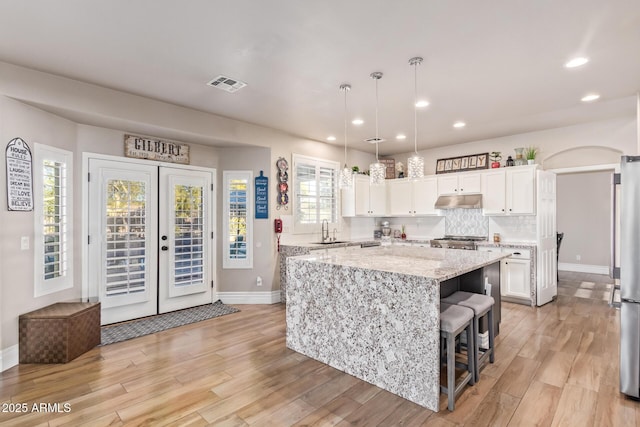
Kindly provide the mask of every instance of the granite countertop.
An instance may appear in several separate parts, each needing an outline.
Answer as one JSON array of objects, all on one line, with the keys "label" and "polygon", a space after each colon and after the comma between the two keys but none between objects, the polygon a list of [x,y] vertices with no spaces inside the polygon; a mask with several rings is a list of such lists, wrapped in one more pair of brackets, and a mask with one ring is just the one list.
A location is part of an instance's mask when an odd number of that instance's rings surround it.
[{"label": "granite countertop", "polygon": [[303,255],[291,257],[295,260],[303,260],[311,262],[328,264],[411,275],[443,281],[494,263],[510,255],[503,253],[457,250],[436,248],[399,246],[388,245],[350,251]]}]

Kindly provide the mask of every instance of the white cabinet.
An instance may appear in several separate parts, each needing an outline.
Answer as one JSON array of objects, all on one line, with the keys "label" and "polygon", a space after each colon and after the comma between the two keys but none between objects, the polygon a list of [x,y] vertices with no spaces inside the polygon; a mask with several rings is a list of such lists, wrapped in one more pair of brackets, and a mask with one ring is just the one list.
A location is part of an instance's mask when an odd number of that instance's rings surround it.
[{"label": "white cabinet", "polygon": [[521,215],[526,214],[535,214],[535,190],[536,182],[535,167],[527,166],[511,169],[507,169],[506,176],[506,193],[508,213]]},{"label": "white cabinet", "polygon": [[503,248],[503,251],[512,253],[512,257],[501,260],[501,295],[507,297],[512,297],[530,300],[531,280],[531,265],[530,254],[529,250],[509,249]]},{"label": "white cabinet", "polygon": [[413,181],[406,179],[387,180],[387,190],[388,204],[387,211],[388,215],[395,216],[432,215],[436,215],[435,203],[438,195],[437,189],[438,183],[436,177],[426,177],[419,180]]},{"label": "white cabinet", "polygon": [[481,173],[454,173],[452,174],[437,176],[438,195],[450,195],[473,194],[481,193]]},{"label": "white cabinet", "polygon": [[535,166],[521,166],[487,171],[482,176],[483,212],[486,215],[524,215],[535,214]]},{"label": "white cabinet", "polygon": [[341,194],[342,210],[342,216],[346,217],[361,216],[386,216],[386,185],[378,186],[369,186],[369,176],[355,176],[353,188],[349,189],[343,189]]}]

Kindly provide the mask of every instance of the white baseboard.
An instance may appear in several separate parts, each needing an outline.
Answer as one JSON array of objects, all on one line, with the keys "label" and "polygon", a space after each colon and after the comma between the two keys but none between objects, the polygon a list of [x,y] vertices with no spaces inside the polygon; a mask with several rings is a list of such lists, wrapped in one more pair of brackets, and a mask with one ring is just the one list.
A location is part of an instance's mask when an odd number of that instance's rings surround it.
[{"label": "white baseboard", "polygon": [[558,263],[558,270],[563,271],[580,272],[585,273],[598,274],[609,275],[609,266],[591,265],[582,264],[564,263]]},{"label": "white baseboard", "polygon": [[19,345],[17,344],[15,345],[3,350],[0,350],[0,372],[4,371],[14,366],[18,365],[19,361]]},{"label": "white baseboard", "polygon": [[224,304],[272,304],[279,303],[281,299],[280,296],[280,289],[275,291],[257,292],[217,292],[217,296]]}]

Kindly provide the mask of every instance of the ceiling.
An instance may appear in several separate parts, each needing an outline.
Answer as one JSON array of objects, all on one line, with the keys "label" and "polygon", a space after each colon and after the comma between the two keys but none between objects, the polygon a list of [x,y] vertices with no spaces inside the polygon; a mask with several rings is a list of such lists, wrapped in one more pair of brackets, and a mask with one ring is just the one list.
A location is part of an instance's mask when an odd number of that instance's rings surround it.
[{"label": "ceiling", "polygon": [[[381,155],[413,151],[414,125],[414,68],[407,63],[412,56],[424,56],[424,62],[417,68],[418,96],[431,104],[418,112],[418,150],[635,114],[635,95],[640,89],[640,2],[636,0],[509,0],[461,1],[410,0],[395,2],[380,0],[267,1],[167,0],[64,0],[1,0],[0,61],[7,62],[247,122],[275,128],[297,136],[323,141],[333,134],[338,145],[344,144],[344,94],[338,90],[343,82],[353,85],[347,99],[349,121],[357,116],[366,122],[360,126],[348,125],[348,146],[372,152],[375,146],[362,141],[375,135],[375,81],[368,76],[376,70],[385,74],[378,82],[379,104],[379,136],[387,140],[379,145]],[[235,93],[228,93],[205,85],[219,73],[249,84]],[[568,70],[562,65],[577,54],[591,59],[588,65]],[[593,103],[580,102],[582,96],[595,91],[602,97]],[[467,123],[465,128],[455,130],[452,126],[458,119]],[[396,141],[396,134],[405,133],[406,141]]]}]

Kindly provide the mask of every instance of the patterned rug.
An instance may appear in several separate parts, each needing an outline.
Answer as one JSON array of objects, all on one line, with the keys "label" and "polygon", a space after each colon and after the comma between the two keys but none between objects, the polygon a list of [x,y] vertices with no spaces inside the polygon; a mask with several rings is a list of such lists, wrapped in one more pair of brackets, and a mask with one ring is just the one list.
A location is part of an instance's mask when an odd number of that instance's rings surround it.
[{"label": "patterned rug", "polygon": [[225,305],[220,299],[214,303],[173,312],[144,318],[136,320],[105,326],[101,328],[101,345],[107,345],[162,331],[176,327],[201,321],[240,311],[236,308]]}]

